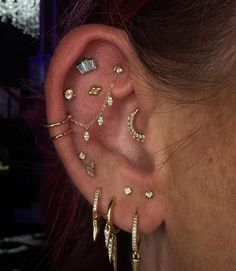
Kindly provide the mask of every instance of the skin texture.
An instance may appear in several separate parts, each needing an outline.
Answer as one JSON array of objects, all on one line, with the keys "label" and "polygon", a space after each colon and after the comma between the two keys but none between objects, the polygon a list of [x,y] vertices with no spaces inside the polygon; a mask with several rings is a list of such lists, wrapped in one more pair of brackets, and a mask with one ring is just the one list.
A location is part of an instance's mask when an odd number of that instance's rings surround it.
[{"label": "skin texture", "polygon": [[[223,270],[232,271],[236,269],[235,250],[236,191],[235,168],[236,159],[234,149],[235,143],[235,99],[234,82],[229,82],[228,87],[215,90],[201,91],[188,94],[192,99],[192,103],[185,103],[185,93],[168,89],[148,76],[147,72],[133,52],[131,44],[123,31],[111,27],[99,25],[85,25],[74,30],[65,37],[59,45],[52,60],[45,85],[48,121],[50,123],[63,120],[69,110],[76,118],[87,122],[95,116],[99,109],[114,77],[113,67],[119,64],[125,71],[118,79],[113,90],[114,105],[104,113],[104,125],[101,129],[95,125],[90,129],[91,139],[87,144],[82,137],[84,130],[77,126],[72,126],[73,134],[55,142],[56,150],[73,182],[88,200],[92,204],[95,188],[102,187],[103,195],[99,205],[99,211],[105,216],[109,202],[113,196],[117,197],[114,212],[114,222],[119,228],[131,232],[132,216],[138,211],[140,219],[142,266],[142,270],[155,271],[192,271]],[[127,115],[138,105],[140,109],[136,123],[137,129],[146,135],[145,144],[139,144],[131,138],[127,130]],[[91,181],[77,157],[78,151],[83,151],[96,162],[97,168],[96,178]],[[98,61],[97,71],[81,76],[75,68],[75,64],[85,57],[93,57]],[[88,97],[87,90],[94,84],[103,86],[103,91],[98,97]],[[76,98],[69,103],[63,100],[63,91],[70,87],[76,90]],[[69,128],[67,124],[62,127],[50,129],[51,136],[56,135]],[[129,197],[124,195],[123,190],[128,184],[135,192]],[[163,94],[163,88],[166,94],[174,94],[178,96],[178,104]],[[149,188],[155,195],[152,200],[147,200],[144,195]]]}]

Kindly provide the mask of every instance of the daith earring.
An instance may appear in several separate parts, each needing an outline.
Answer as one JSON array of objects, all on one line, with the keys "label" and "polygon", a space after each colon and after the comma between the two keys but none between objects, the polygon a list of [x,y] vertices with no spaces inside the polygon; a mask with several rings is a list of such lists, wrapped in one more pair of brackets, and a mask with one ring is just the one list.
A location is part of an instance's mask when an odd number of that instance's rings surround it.
[{"label": "daith earring", "polygon": [[82,75],[83,74],[88,73],[92,71],[96,70],[97,66],[96,67],[96,63],[94,59],[85,59],[81,61],[76,67]]},{"label": "daith earring", "polygon": [[133,271],[140,271],[141,265],[141,258],[138,250],[139,248],[140,236],[138,230],[138,223],[139,221],[138,216],[136,213],[133,218],[132,233],[132,267]]},{"label": "daith earring", "polygon": [[67,101],[71,101],[75,96],[74,90],[70,88],[64,91],[64,96]]},{"label": "daith earring", "polygon": [[100,227],[103,219],[101,215],[99,215],[98,210],[98,204],[99,200],[101,197],[101,192],[102,194],[101,188],[97,188],[95,191],[94,196],[93,209],[92,213],[93,229],[93,237],[94,243],[97,239],[98,235],[100,231]]},{"label": "daith earring", "polygon": [[113,224],[113,212],[115,201],[115,199],[113,198],[109,205],[108,210],[107,216],[107,220],[104,231],[105,241],[106,249],[107,247],[108,251],[109,262],[113,264],[114,271],[117,271],[117,239],[116,235],[119,231]]},{"label": "daith earring", "polygon": [[137,131],[136,131],[134,123],[135,121],[136,114],[138,113],[139,109],[140,108],[137,108],[129,114],[128,119],[128,130],[131,135],[133,138],[134,139],[139,142],[144,143],[145,139],[145,135],[140,133]]}]

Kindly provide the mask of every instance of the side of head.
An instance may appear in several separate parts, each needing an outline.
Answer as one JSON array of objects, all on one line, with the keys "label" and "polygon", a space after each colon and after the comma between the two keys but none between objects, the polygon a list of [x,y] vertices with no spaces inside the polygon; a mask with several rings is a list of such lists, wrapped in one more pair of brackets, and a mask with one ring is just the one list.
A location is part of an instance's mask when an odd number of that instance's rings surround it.
[{"label": "side of head", "polygon": [[[54,141],[57,152],[71,180],[89,202],[93,203],[94,192],[99,186],[102,190],[102,196],[99,202],[99,212],[105,217],[111,198],[117,198],[114,210],[114,224],[124,231],[131,232],[133,214],[137,212],[140,218],[139,227],[142,237],[143,270],[234,270],[236,266],[235,255],[235,192],[236,188],[235,175],[236,158],[234,152],[236,145],[234,134],[235,130],[235,75],[236,53],[234,46],[236,38],[236,4],[233,0],[209,2],[203,1],[150,1],[138,9],[137,13],[130,16],[128,10],[135,6],[134,1],[130,1],[130,8],[123,3],[116,5],[111,1],[101,1],[98,5],[88,1],[87,9],[83,15],[87,14],[87,24],[76,27],[61,40],[51,61],[45,86],[48,124],[67,119],[68,111],[75,120],[49,129],[52,137],[71,131],[71,133]],[[135,117],[135,129],[145,136],[145,142],[141,144],[132,138],[128,130],[127,118],[138,106],[139,110]],[[77,155],[82,152],[86,154],[87,159],[95,161],[96,166],[95,179],[88,175],[83,162]],[[75,67],[86,59],[92,59],[96,61],[96,70],[83,74]],[[68,89],[72,89],[76,95],[71,101],[65,100],[63,92]],[[75,15],[81,7],[79,3],[71,15],[73,25],[80,24]],[[99,95],[88,95],[93,86],[100,87]],[[118,77],[114,71],[115,66],[120,66],[124,70]],[[128,197],[124,192],[124,187],[132,187],[132,194]],[[105,104],[110,91],[113,101],[112,106]],[[151,200],[144,195],[148,191],[152,191],[154,196]],[[89,133],[89,141],[84,139],[85,132]],[[102,116],[102,125],[97,124],[98,119]]]}]

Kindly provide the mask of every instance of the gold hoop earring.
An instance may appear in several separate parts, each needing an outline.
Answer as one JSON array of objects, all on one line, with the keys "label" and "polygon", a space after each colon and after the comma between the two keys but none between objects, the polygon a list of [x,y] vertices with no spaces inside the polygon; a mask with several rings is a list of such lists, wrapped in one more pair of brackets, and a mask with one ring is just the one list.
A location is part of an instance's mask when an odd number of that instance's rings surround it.
[{"label": "gold hoop earring", "polygon": [[138,106],[136,109],[129,114],[128,119],[128,130],[129,132],[133,138],[134,139],[139,142],[144,143],[145,139],[145,135],[140,133],[137,131],[136,131],[134,123],[136,115],[139,111],[139,110]]},{"label": "gold hoop earring", "polygon": [[115,203],[115,198],[113,198],[109,205],[107,215],[107,220],[104,231],[105,241],[106,249],[107,247],[108,251],[109,262],[113,264],[114,271],[117,271],[117,239],[116,235],[119,231],[113,224],[113,211]]},{"label": "gold hoop earring", "polygon": [[51,140],[55,141],[56,140],[60,139],[65,136],[72,134],[72,130],[68,130],[68,131],[61,133],[57,135],[51,137]]},{"label": "gold hoop earring", "polygon": [[52,123],[46,124],[43,126],[47,128],[52,128],[60,126],[65,124],[70,120],[68,116],[67,117],[67,118],[59,122]]},{"label": "gold hoop earring", "polygon": [[141,265],[141,258],[138,250],[139,246],[140,238],[138,230],[138,216],[136,213],[133,218],[132,233],[132,267],[133,271],[140,271]]}]

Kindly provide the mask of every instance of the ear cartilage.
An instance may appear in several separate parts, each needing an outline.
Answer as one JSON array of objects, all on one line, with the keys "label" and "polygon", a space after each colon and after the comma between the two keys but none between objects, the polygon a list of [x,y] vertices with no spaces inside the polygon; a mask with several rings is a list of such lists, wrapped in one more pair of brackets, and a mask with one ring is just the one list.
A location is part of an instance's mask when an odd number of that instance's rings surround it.
[{"label": "ear cartilage", "polygon": [[96,166],[94,161],[88,158],[87,157],[85,153],[81,152],[78,155],[79,160],[81,161],[84,166],[87,173],[90,177],[94,178],[95,176],[95,174]]},{"label": "ear cartilage", "polygon": [[95,96],[100,95],[98,94],[102,91],[102,87],[100,86],[92,86],[89,91],[88,94],[92,96]]},{"label": "ear cartilage", "polygon": [[154,195],[153,191],[146,191],[145,193],[145,197],[148,199],[152,199],[154,196]]},{"label": "ear cartilage", "polygon": [[74,90],[70,88],[64,91],[64,96],[67,101],[70,101],[76,96]]},{"label": "ear cartilage", "polygon": [[133,189],[132,188],[127,186],[127,187],[124,188],[124,194],[128,196],[132,194],[133,193]]},{"label": "ear cartilage", "polygon": [[97,69],[96,63],[94,59],[90,58],[92,59],[85,59],[80,62],[76,67],[76,69],[78,69],[81,74],[83,74],[88,73]]},{"label": "ear cartilage", "polygon": [[136,109],[129,114],[128,119],[128,130],[129,132],[133,138],[134,139],[139,142],[144,143],[145,139],[145,135],[140,133],[137,131],[136,131],[134,123],[135,121],[136,114],[137,114],[139,110],[138,106]]}]

